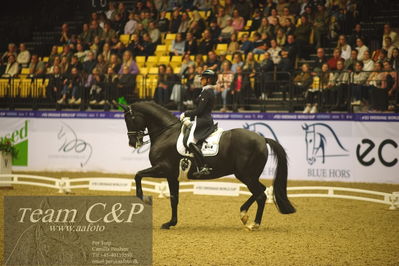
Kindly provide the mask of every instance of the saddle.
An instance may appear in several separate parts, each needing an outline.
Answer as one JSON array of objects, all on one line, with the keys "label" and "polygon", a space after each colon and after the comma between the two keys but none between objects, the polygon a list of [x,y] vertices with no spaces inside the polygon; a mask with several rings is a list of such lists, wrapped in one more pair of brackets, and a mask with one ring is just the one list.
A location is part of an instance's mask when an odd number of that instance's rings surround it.
[{"label": "saddle", "polygon": [[[222,128],[218,128],[202,142],[201,146],[201,150],[204,157],[209,157],[217,155],[219,150],[219,143],[221,136],[224,131]],[[192,122],[189,126],[185,127],[183,126],[177,141],[176,148],[180,155],[187,157],[194,157],[187,146],[187,143],[192,142],[194,138],[194,133],[192,129],[193,124]]]}]

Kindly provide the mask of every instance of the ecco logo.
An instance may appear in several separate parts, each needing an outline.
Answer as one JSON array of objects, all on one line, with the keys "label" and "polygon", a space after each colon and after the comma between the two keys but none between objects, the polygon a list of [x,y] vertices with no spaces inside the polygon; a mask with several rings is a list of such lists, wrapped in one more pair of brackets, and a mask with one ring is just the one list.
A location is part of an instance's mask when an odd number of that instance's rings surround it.
[{"label": "ecco logo", "polygon": [[[356,151],[356,155],[358,160],[362,165],[366,166],[370,166],[374,164],[375,160],[375,158],[373,157],[367,160],[367,156],[371,152],[372,152],[376,145],[372,140],[368,139],[363,139],[360,144],[357,145]],[[378,151],[377,152],[379,161],[385,166],[387,167],[391,167],[397,164],[398,160],[397,158],[391,159],[389,159],[383,156],[383,152],[385,148],[387,145],[392,146],[396,149],[398,145],[394,140],[390,139],[384,139],[386,140],[382,141],[378,147]],[[366,146],[366,147],[362,152],[361,150],[362,146]]]}]

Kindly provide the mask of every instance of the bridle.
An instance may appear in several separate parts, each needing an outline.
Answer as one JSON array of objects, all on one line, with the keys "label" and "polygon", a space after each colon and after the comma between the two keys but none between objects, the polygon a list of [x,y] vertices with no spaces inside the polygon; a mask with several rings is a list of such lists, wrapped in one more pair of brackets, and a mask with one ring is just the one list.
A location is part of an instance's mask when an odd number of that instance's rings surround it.
[{"label": "bridle", "polygon": [[[130,131],[128,130],[127,134],[129,138],[133,136],[136,140],[136,143],[138,143],[135,148],[137,149],[138,148],[149,143],[150,143],[150,139],[143,142],[142,140],[145,136],[149,136],[150,135],[148,131],[146,132],[143,130],[134,130]],[[155,131],[151,136],[156,137],[164,133],[164,132],[180,122],[179,120],[159,130]],[[136,115],[144,118],[143,114],[139,113],[134,113],[131,107],[132,106],[128,106],[128,110],[125,110],[124,113],[126,115],[130,115],[130,116],[134,121]]]}]

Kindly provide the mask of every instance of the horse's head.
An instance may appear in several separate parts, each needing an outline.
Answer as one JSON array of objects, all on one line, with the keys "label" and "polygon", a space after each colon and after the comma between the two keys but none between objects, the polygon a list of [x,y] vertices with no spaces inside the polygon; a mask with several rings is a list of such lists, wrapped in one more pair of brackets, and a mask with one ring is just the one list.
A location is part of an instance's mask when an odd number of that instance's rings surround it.
[{"label": "horse's head", "polygon": [[132,105],[128,106],[121,104],[118,105],[124,110],[124,116],[128,132],[129,144],[129,146],[135,148],[135,149],[139,148],[144,144],[143,139],[146,134],[145,133],[146,124],[145,120],[144,115],[133,108]]}]

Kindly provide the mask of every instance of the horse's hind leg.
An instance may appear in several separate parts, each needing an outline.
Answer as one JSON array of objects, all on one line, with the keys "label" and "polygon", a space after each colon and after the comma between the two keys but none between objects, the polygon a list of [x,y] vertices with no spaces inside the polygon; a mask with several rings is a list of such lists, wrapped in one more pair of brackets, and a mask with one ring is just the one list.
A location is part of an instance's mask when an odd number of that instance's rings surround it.
[{"label": "horse's hind leg", "polygon": [[240,207],[240,219],[245,226],[249,218],[249,215],[247,213],[248,210],[255,201],[255,198],[252,194],[249,199]]},{"label": "horse's hind leg", "polygon": [[253,230],[258,229],[261,223],[263,215],[263,213],[266,201],[266,196],[264,192],[266,188],[263,184],[258,181],[260,180],[251,180],[250,182],[246,184],[248,188],[253,195],[252,196],[257,203],[257,210],[255,219],[253,223],[245,226],[250,230]]}]

